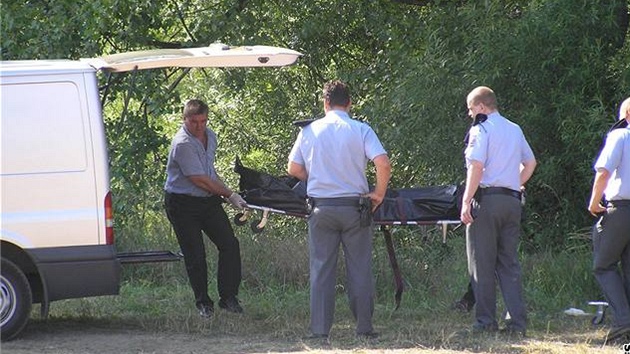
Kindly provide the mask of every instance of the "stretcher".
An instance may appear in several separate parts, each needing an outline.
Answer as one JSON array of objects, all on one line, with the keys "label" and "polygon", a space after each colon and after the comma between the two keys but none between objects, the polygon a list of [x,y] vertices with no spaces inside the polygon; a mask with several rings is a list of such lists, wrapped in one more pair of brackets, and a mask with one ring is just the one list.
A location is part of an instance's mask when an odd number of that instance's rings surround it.
[{"label": "stretcher", "polygon": [[[393,271],[396,285],[396,310],[400,305],[404,287],[402,278],[395,254],[391,232],[391,226],[417,226],[436,225],[442,227],[442,241],[445,243],[449,225],[461,225],[460,214],[463,185],[449,185],[395,189],[388,189],[382,203],[373,214],[373,224],[383,232],[390,263]],[[245,210],[236,214],[233,220],[236,225],[240,226],[249,224],[253,233],[262,233],[272,214],[306,219],[310,213],[305,183],[294,178],[286,176],[277,177],[272,175],[245,167],[237,157],[235,164],[234,171],[240,175],[239,184],[239,193],[247,203]]]}]

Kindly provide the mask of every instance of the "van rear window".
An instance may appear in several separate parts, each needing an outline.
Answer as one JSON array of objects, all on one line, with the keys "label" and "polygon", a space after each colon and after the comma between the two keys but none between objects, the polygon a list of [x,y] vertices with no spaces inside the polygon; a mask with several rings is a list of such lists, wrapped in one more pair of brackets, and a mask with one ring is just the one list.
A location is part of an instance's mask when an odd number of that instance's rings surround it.
[{"label": "van rear window", "polygon": [[80,96],[80,91],[74,82],[46,82],[42,83],[14,84],[2,85],[1,106],[1,171],[2,175],[83,171],[87,168],[86,147],[86,123],[82,117],[87,115],[87,110]]}]

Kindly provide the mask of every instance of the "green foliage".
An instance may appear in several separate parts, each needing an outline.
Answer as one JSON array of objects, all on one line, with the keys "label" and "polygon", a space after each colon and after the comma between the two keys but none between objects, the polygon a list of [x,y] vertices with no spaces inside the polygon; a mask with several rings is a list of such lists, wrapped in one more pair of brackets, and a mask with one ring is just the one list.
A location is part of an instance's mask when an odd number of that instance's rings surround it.
[{"label": "green foliage", "polygon": [[491,86],[498,94],[501,113],[521,125],[538,158],[539,166],[528,186],[527,251],[566,248],[566,235],[593,223],[585,209],[592,178],[591,166],[607,128],[630,84],[627,1],[520,0],[398,2],[394,1],[238,1],[150,1],[108,0],[95,3],[60,1],[2,2],[1,43],[3,59],[79,58],[137,49],[200,46],[219,41],[232,45],[263,44],[289,47],[305,54],[296,66],[274,69],[175,69],[103,76],[104,113],[109,137],[112,180],[119,229],[131,225],[149,229],[145,221],[160,218],[165,161],[170,139],[179,126],[182,102],[193,97],[206,100],[211,108],[210,125],[219,135],[218,168],[228,185],[236,187],[236,176],[230,171],[236,155],[246,159],[249,165],[276,175],[285,174],[287,154],[298,131],[290,122],[323,115],[319,94],[322,83],[336,77],[349,82],[353,92],[353,114],[374,127],[392,158],[394,170],[391,186],[404,187],[457,183],[464,179],[462,140],[467,128],[464,98],[470,89],[480,84]]},{"label": "green foliage", "polygon": [[97,2],[79,2],[71,0],[41,1],[14,1],[2,3],[0,28],[2,34],[1,39],[2,59],[53,59],[90,57],[101,54],[100,44],[105,41],[104,34],[101,30],[107,26],[103,21],[107,18],[104,8]]},{"label": "green foliage", "polygon": [[[393,160],[392,188],[458,183],[465,178],[461,144],[467,129],[465,95],[477,85],[488,85],[497,91],[502,114],[521,125],[540,163],[527,188],[528,195],[521,256],[532,329],[541,333],[566,330],[567,320],[558,312],[569,306],[583,307],[585,301],[600,298],[590,270],[589,216],[585,209],[593,173],[592,162],[622,99],[628,97],[630,74],[627,0],[595,1],[556,0],[420,1],[223,1],[106,0],[101,2],[31,1],[1,3],[0,39],[2,59],[80,58],[139,49],[202,46],[218,41],[233,45],[263,44],[289,47],[305,54],[295,66],[273,69],[166,69],[101,77],[115,207],[118,250],[178,249],[162,208],[162,193],[166,158],[171,138],[181,123],[181,106],[188,98],[203,98],[210,106],[210,127],[219,134],[218,172],[233,189],[238,182],[231,166],[238,155],[246,165],[275,175],[285,175],[288,154],[298,130],[290,122],[323,115],[319,91],[323,83],[336,77],[348,81],[353,92],[353,114],[373,126]],[[307,325],[308,270],[306,224],[301,220],[274,215],[263,234],[253,234],[247,227],[235,228],[242,245],[244,282],[241,296],[251,315],[251,327],[227,318],[200,324],[192,310],[171,312],[192,303],[182,263],[125,267],[123,297],[111,305],[122,318],[130,312],[137,322],[152,328],[172,328],[200,333],[208,329],[225,333],[248,333],[271,328],[277,335],[295,334],[295,324]],[[431,347],[470,348],[452,341],[449,333],[468,324],[468,320],[449,313],[448,306],[465,290],[467,279],[462,229],[452,231],[446,244],[442,244],[440,230],[400,227],[392,228],[398,260],[405,279],[404,312],[393,313],[392,275],[380,232],[375,234],[374,269],[377,282],[377,320],[398,328],[396,341]],[[91,316],[106,311],[98,300],[80,300],[80,312]],[[209,275],[216,271],[216,249],[208,247]],[[348,309],[340,303],[341,327],[350,328]],[[497,349],[496,344],[471,344],[475,351]],[[340,297],[343,302],[343,268],[340,264]]]}]

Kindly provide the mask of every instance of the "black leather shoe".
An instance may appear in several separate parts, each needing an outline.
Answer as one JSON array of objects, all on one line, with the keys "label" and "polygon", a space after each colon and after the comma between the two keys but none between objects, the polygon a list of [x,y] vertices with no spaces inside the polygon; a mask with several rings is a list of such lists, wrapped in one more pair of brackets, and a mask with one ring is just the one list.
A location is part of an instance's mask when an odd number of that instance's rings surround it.
[{"label": "black leather shoe", "polygon": [[357,333],[357,337],[361,339],[374,339],[378,338],[379,334],[378,332],[371,331],[367,332]]},{"label": "black leather shoe", "polygon": [[518,328],[514,326],[509,326],[509,325],[504,328],[500,329],[499,332],[501,334],[520,338],[524,338],[526,335],[526,330],[523,328]]},{"label": "black leather shoe", "polygon": [[316,334],[314,333],[309,335],[302,338],[303,341],[309,345],[322,346],[329,346],[330,342],[328,334]]},{"label": "black leather shoe", "polygon": [[630,337],[630,325],[626,326],[618,326],[612,328],[608,333],[604,339],[604,344],[610,344],[616,342],[616,341],[621,339],[626,340]]},{"label": "black leather shoe", "polygon": [[463,298],[453,303],[452,308],[453,309],[460,312],[466,313],[470,312],[473,308],[474,304]]},{"label": "black leather shoe", "polygon": [[484,324],[475,323],[472,328],[472,332],[475,333],[493,333],[498,331],[498,327],[496,323]]},{"label": "black leather shoe", "polygon": [[235,296],[230,298],[224,299],[220,299],[219,303],[219,307],[226,310],[227,311],[235,313],[243,313],[243,309],[240,305],[238,300]]},{"label": "black leather shoe", "polygon": [[208,318],[212,317],[214,313],[214,308],[212,304],[199,304],[201,305],[197,305],[197,308],[201,317]]}]

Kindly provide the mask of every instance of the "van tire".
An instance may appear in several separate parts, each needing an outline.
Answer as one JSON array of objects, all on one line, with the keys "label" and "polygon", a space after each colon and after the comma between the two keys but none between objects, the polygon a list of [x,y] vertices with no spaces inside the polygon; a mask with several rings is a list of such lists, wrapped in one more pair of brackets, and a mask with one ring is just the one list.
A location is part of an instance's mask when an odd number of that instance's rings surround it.
[{"label": "van tire", "polygon": [[32,304],[32,295],[29,283],[25,275],[13,262],[3,258],[1,261],[0,294],[1,298],[0,303],[0,334],[2,342],[11,340],[18,336],[26,325],[30,315]]}]

